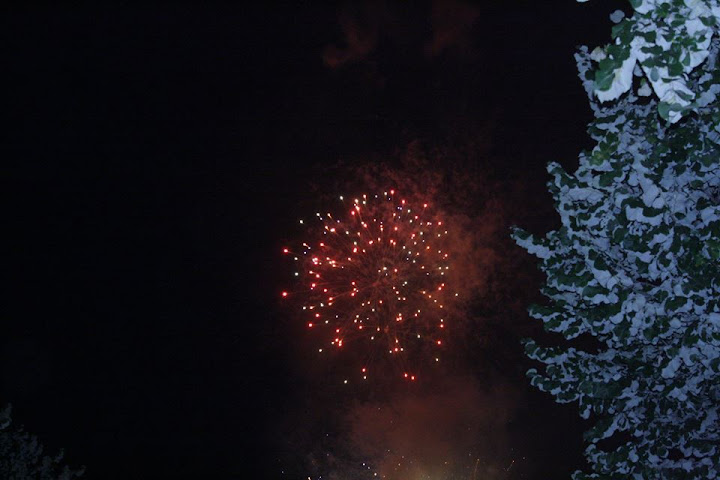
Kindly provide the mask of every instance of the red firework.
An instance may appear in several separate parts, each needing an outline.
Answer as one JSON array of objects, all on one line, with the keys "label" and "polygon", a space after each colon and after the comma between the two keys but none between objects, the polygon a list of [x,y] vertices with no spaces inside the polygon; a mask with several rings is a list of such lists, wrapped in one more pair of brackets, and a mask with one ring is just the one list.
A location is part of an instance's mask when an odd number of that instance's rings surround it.
[{"label": "red firework", "polygon": [[[329,213],[316,215],[320,226],[311,230],[313,241],[303,242],[301,252],[282,251],[294,258],[298,265],[295,275],[301,284],[296,293],[281,292],[283,297],[298,297],[307,320],[307,327],[321,331],[325,347],[344,348],[351,345],[368,348],[367,353],[381,352],[405,366],[416,362],[415,357],[427,355],[429,345],[433,348],[432,361],[438,361],[437,350],[443,347],[448,320],[448,302],[453,302],[459,294],[448,284],[452,258],[447,249],[448,230],[427,203],[412,206],[404,200],[395,201],[395,191],[391,190],[380,195],[362,196],[349,203],[340,197],[346,211],[336,217]],[[415,381],[415,374],[404,370],[402,377]],[[369,376],[367,366],[362,366],[362,378]]]}]

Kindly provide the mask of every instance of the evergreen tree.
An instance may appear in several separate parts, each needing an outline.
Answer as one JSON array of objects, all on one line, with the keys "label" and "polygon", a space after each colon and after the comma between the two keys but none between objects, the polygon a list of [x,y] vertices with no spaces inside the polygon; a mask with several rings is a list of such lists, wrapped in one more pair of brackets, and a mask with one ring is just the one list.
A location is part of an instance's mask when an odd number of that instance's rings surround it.
[{"label": "evergreen tree", "polygon": [[[580,154],[578,171],[570,175],[554,162],[547,167],[553,178],[549,184],[562,222],[561,228],[539,238],[518,229],[514,232],[515,241],[540,259],[547,279],[542,291],[549,302],[529,308],[532,316],[543,321],[546,330],[561,334],[567,341],[561,346],[543,346],[532,340],[525,341],[527,355],[545,365],[528,372],[532,384],[562,403],[578,402],[582,418],[591,419],[592,427],[585,435],[587,460],[593,472],[576,472],[573,478],[698,479],[720,478],[720,208],[720,70],[718,65],[720,8],[717,0],[631,0],[633,13],[629,19],[620,11],[613,13],[612,43],[591,53],[583,47],[576,56],[581,79],[589,97],[595,117],[587,129],[597,146]],[[576,338],[595,337],[598,349],[581,348]]]},{"label": "evergreen tree", "polygon": [[69,480],[82,476],[84,469],[72,470],[67,466],[62,464],[63,452],[51,457],[43,454],[43,447],[36,437],[24,431],[20,428],[12,428],[10,415],[11,409],[8,404],[0,413],[0,477],[4,480]]}]

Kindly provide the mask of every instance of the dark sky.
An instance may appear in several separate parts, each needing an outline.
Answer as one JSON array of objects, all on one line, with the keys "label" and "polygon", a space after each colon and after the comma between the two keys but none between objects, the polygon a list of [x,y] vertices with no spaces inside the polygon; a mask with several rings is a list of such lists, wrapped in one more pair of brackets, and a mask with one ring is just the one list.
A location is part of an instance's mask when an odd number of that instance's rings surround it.
[{"label": "dark sky", "polygon": [[[89,2],[71,7],[35,3],[4,10],[0,20],[7,85],[3,110],[7,119],[2,147],[9,198],[6,227],[9,288],[0,333],[0,401],[13,403],[15,420],[39,436],[52,452],[64,446],[69,463],[88,465],[87,478],[120,479],[181,478],[282,478],[305,478],[279,474],[304,462],[308,452],[282,439],[295,413],[306,420],[307,384],[293,366],[299,351],[277,300],[286,272],[278,254],[282,242],[292,234],[300,204],[312,201],[312,187],[341,160],[394,154],[414,141],[439,146],[482,130],[492,169],[509,178],[522,171],[525,206],[519,217],[536,218],[534,229],[553,226],[543,165],[554,159],[571,168],[580,149],[590,146],[583,130],[591,115],[571,57],[577,44],[597,45],[609,41],[609,13],[625,4],[618,2],[564,2],[414,3],[328,4],[324,2],[174,3]],[[524,408],[543,416],[573,417],[539,399]],[[533,461],[547,476],[568,470],[560,465],[564,446],[558,446],[557,460]],[[542,438],[541,425],[528,422],[523,436]],[[548,456],[548,452],[527,447],[522,455]]]}]

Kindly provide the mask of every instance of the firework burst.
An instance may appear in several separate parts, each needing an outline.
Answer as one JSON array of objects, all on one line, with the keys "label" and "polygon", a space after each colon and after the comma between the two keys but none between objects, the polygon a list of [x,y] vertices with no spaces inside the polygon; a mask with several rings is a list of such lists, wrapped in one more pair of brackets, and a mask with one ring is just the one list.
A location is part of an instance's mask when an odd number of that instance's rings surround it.
[{"label": "firework burst", "polygon": [[[317,213],[315,226],[308,225],[311,240],[304,242],[297,253],[286,247],[283,252],[296,260],[298,289],[281,293],[284,298],[295,298],[306,319],[307,327],[317,331],[323,343],[318,350],[357,348],[371,356],[382,354],[403,367],[401,375],[409,380],[416,380],[414,367],[422,356],[437,361],[446,341],[446,331],[449,326],[449,305],[457,301],[458,294],[449,275],[453,258],[448,249],[448,227],[428,203],[412,205],[397,197],[394,189],[377,195],[363,195],[350,201],[339,197],[344,209],[337,215]],[[364,379],[369,376],[369,367],[363,364],[359,372]]]}]

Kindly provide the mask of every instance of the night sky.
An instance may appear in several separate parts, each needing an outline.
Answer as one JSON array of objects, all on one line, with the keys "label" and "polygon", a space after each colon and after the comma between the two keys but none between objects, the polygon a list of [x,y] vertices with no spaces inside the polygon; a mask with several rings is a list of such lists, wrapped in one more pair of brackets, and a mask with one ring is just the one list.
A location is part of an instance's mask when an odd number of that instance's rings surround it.
[{"label": "night sky", "polygon": [[[348,464],[369,444],[386,442],[383,423],[405,424],[403,438],[432,436],[437,421],[449,426],[445,436],[464,443],[470,468],[482,457],[484,478],[560,479],[582,465],[581,423],[572,406],[561,406],[527,386],[519,338],[540,330],[523,312],[542,282],[531,259],[510,244],[508,227],[515,223],[539,233],[557,226],[544,168],[551,160],[573,169],[579,152],[592,146],[584,131],[592,115],[575,70],[573,54],[577,45],[597,46],[609,41],[610,14],[626,2],[598,1],[582,4],[567,2],[394,2],[346,3],[305,2],[247,5],[242,2],[151,3],[89,2],[63,7],[48,2],[5,8],[0,19],[6,86],[3,152],[7,190],[7,280],[0,336],[0,404],[13,403],[13,420],[38,436],[51,453],[63,448],[70,466],[86,465],[89,479],[213,478],[352,478]],[[326,194],[342,194],[358,185],[357,173],[374,165],[408,174],[407,159],[421,155],[436,172],[461,168],[484,180],[479,194],[469,200],[481,222],[490,200],[498,205],[486,243],[489,273],[478,301],[466,313],[476,321],[462,333],[470,339],[455,372],[411,388],[381,379],[363,388],[341,386],[340,364],[316,366],[313,344],[299,321],[279,299],[292,271],[280,253],[285,243],[298,240],[297,218],[310,215]],[[468,437],[455,435],[453,424],[472,427]],[[451,450],[453,440],[439,441],[433,451]],[[376,452],[366,453],[380,465],[389,461]],[[437,414],[446,407],[468,415]]]}]

